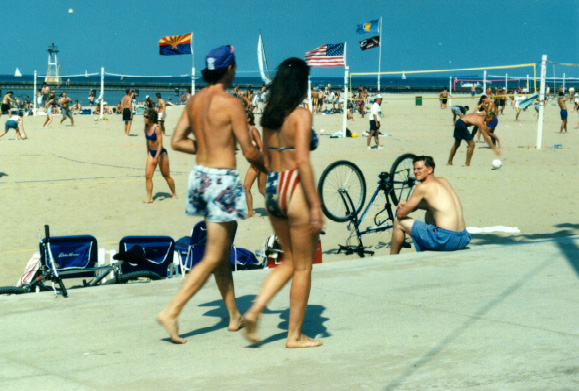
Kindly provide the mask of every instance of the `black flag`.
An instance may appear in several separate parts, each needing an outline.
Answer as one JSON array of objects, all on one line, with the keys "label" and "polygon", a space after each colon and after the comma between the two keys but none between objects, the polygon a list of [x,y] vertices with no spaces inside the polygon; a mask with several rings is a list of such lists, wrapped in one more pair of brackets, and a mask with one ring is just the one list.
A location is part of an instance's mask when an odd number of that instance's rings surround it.
[{"label": "black flag", "polygon": [[377,47],[381,46],[380,45],[380,37],[378,36],[374,36],[374,37],[361,41],[360,42],[360,46],[361,50],[365,50]]}]

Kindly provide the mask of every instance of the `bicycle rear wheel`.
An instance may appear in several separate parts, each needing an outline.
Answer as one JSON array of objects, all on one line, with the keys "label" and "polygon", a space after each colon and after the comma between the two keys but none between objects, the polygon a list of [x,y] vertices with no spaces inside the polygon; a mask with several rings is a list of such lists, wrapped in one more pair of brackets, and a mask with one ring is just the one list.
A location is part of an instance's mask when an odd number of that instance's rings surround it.
[{"label": "bicycle rear wheel", "polygon": [[393,188],[390,191],[390,195],[395,205],[398,205],[400,201],[406,201],[409,199],[415,184],[416,179],[413,172],[414,169],[413,164],[413,160],[416,156],[413,154],[408,153],[400,156],[394,161],[390,171],[390,180]]},{"label": "bicycle rear wheel", "polygon": [[[358,166],[348,161],[343,160],[332,163],[325,169],[320,178],[318,185],[318,189],[321,199],[323,213],[330,219],[334,221],[341,222],[348,221],[355,211],[357,215],[364,205],[366,193],[366,185],[364,176]],[[343,198],[346,192],[352,201],[354,208],[353,212],[350,206],[347,208]]]}]

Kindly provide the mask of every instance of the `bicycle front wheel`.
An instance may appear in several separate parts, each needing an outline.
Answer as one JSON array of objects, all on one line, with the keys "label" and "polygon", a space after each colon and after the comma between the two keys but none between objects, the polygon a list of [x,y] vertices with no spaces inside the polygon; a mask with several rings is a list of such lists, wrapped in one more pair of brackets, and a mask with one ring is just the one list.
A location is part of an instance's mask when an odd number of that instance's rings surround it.
[{"label": "bicycle front wheel", "polygon": [[[348,161],[343,160],[332,163],[325,169],[320,178],[318,185],[318,189],[321,199],[323,213],[330,219],[334,221],[341,222],[347,221],[354,213],[358,214],[364,205],[366,193],[366,185],[364,176],[358,166]],[[346,192],[353,204],[354,210],[344,202],[347,202]]]},{"label": "bicycle front wheel", "polygon": [[27,289],[19,287],[0,287],[0,296],[3,295],[22,294],[30,292]]},{"label": "bicycle front wheel", "polygon": [[400,156],[394,161],[390,171],[390,175],[392,187],[390,193],[391,198],[395,205],[398,205],[400,201],[406,201],[409,199],[415,184],[416,179],[413,172],[414,168],[413,164],[413,160],[416,156],[413,154],[408,153]]}]

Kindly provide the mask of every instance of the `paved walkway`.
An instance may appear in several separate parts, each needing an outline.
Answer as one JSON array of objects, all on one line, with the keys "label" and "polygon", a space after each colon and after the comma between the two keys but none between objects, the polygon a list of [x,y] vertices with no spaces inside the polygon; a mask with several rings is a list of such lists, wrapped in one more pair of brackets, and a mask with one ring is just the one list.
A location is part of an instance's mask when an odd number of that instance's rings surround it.
[{"label": "paved walkway", "polygon": [[[68,299],[44,293],[0,298],[0,387],[3,391],[31,389],[42,390],[432,390],[576,390],[579,378],[579,235],[532,242],[480,246],[454,253],[412,253],[395,257],[378,257],[315,265],[312,291],[303,331],[324,341],[323,348],[296,350],[285,349],[289,291],[287,287],[274,299],[262,319],[260,334],[264,341],[259,348],[250,347],[240,334],[226,331],[226,313],[215,284],[211,280],[183,311],[180,330],[190,341],[181,346],[168,343],[164,330],[156,325],[154,317],[176,292],[179,279],[151,283],[70,290]],[[242,312],[249,307],[267,272],[249,271],[235,273],[237,299]]]}]

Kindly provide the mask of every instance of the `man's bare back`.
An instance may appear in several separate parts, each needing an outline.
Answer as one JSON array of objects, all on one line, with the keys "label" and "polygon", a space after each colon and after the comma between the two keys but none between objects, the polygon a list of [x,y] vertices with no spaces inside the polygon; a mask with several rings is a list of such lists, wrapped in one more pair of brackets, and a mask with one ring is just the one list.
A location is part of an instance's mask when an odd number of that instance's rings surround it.
[{"label": "man's bare back", "polygon": [[183,114],[197,143],[196,159],[197,163],[206,167],[236,169],[235,149],[236,139],[240,144],[245,155],[247,147],[246,142],[251,146],[247,124],[241,101],[226,92],[221,84],[215,84],[207,87],[194,96],[187,105]]},{"label": "man's bare back", "polygon": [[121,108],[127,108],[131,109],[132,107],[132,96],[128,95],[126,95],[122,98],[121,103]]}]

